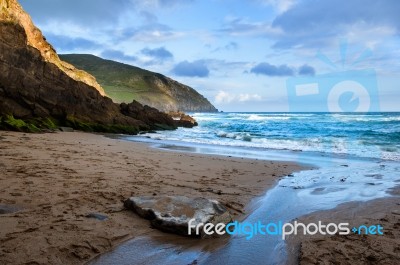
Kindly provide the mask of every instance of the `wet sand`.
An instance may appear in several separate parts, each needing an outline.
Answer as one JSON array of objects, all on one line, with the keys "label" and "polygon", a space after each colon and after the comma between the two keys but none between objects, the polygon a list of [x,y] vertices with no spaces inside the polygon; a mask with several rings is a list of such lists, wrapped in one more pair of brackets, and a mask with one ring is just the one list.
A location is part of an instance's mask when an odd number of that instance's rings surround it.
[{"label": "wet sand", "polygon": [[337,223],[346,222],[350,224],[350,228],[362,225],[382,225],[384,235],[360,235],[356,234],[328,236],[321,235],[307,236],[302,235],[292,236],[289,238],[287,247],[291,264],[299,264],[303,265],[314,264],[342,264],[355,265],[374,264],[391,265],[400,264],[400,186],[390,191],[392,197],[377,199],[367,202],[352,202],[343,204],[331,210],[315,212],[299,218],[298,221],[306,224],[311,223],[316,223],[321,220],[324,224],[333,222]]},{"label": "wet sand", "polygon": [[0,264],[81,264],[131,238],[149,235],[158,235],[162,237],[163,233],[151,228],[148,221],[142,219],[135,214],[123,209],[122,201],[131,196],[148,195],[181,195],[214,198],[225,204],[236,220],[242,220],[251,210],[247,207],[253,198],[264,194],[267,189],[275,185],[279,178],[304,168],[294,163],[243,159],[172,152],[153,149],[143,144],[107,138],[101,135],[76,132],[68,133],[27,134],[1,131],[0,136],[0,243]]}]

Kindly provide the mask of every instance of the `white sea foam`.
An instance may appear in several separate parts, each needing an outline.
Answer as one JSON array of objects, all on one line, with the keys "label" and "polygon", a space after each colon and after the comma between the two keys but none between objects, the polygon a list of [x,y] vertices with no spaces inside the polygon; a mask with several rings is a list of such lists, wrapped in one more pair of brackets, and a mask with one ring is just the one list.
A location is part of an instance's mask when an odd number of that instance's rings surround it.
[{"label": "white sea foam", "polygon": [[288,120],[292,117],[286,116],[268,116],[253,114],[251,114],[247,119],[247,120],[251,121],[255,121],[272,120]]},{"label": "white sea foam", "polygon": [[[175,131],[164,131],[157,134],[147,134],[148,137],[159,140],[168,140],[229,146],[272,149],[285,149],[299,151],[308,151],[319,152],[388,159],[398,161],[400,156],[400,140],[398,136],[400,129],[400,114],[379,114],[375,115],[353,114],[335,114],[259,113],[218,113],[214,114],[196,113],[195,118],[199,121],[199,126],[191,129],[181,128]],[[390,127],[385,123],[391,121]]]}]

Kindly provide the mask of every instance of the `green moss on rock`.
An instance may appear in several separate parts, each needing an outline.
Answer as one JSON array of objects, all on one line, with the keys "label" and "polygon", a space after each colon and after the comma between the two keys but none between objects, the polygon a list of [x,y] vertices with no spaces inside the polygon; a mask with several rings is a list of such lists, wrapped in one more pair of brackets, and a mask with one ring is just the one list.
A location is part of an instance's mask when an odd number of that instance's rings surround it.
[{"label": "green moss on rock", "polygon": [[16,118],[12,115],[7,115],[5,116],[0,116],[0,130],[8,130],[24,132],[35,133],[51,130],[53,131],[58,129],[60,125],[61,126],[66,126],[71,127],[74,129],[89,132],[117,133],[136,135],[140,131],[138,127],[121,125],[117,124],[113,124],[107,125],[95,123],[90,123],[81,121],[72,116],[68,116],[65,120],[59,121],[52,118],[38,118],[26,120]]},{"label": "green moss on rock", "polygon": [[107,125],[95,123],[85,122],[78,119],[71,115],[70,115],[66,117],[65,124],[66,126],[71,127],[78,130],[89,132],[97,132],[112,133],[133,134],[137,134],[139,131],[139,127],[121,125],[117,124],[113,124]]},{"label": "green moss on rock", "polygon": [[40,120],[40,121],[44,127],[48,129],[52,129],[54,130],[59,128],[60,127],[56,124],[59,122],[52,118],[47,118]]},{"label": "green moss on rock", "polygon": [[21,119],[17,119],[12,115],[6,115],[5,117],[1,117],[0,122],[0,128],[9,130],[25,132],[40,132],[41,130],[34,124],[29,122],[25,122],[25,121]]},{"label": "green moss on rock", "polygon": [[154,128],[152,129],[157,130],[174,130],[177,128],[175,127],[164,124],[156,123],[154,124]]}]

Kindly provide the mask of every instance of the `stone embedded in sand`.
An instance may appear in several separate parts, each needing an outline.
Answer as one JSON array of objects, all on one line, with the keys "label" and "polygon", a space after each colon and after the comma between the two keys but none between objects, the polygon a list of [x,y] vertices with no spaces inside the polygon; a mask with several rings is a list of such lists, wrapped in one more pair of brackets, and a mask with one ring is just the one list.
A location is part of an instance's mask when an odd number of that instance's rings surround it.
[{"label": "stone embedded in sand", "polygon": [[17,212],[21,210],[21,208],[14,205],[10,205],[0,204],[0,214],[8,214]]},{"label": "stone embedded in sand", "polygon": [[59,130],[63,132],[74,132],[74,129],[70,127],[65,127],[61,126],[60,128],[59,126]]},{"label": "stone embedded in sand", "polygon": [[96,213],[90,213],[85,216],[87,218],[91,218],[96,219],[100,221],[103,221],[108,219],[108,216],[102,214]]},{"label": "stone embedded in sand", "polygon": [[[222,223],[226,224],[232,221],[232,218],[226,208],[220,203],[218,201],[204,198],[190,198],[183,196],[144,196],[142,197],[132,197],[125,201],[124,206],[127,208],[132,210],[142,217],[150,220],[152,225],[153,226],[163,231],[182,235],[189,236],[188,231],[188,224],[190,219],[195,219],[192,225],[211,223],[215,225],[218,223]],[[196,235],[194,227],[190,236],[201,237],[205,237],[206,234]]]}]

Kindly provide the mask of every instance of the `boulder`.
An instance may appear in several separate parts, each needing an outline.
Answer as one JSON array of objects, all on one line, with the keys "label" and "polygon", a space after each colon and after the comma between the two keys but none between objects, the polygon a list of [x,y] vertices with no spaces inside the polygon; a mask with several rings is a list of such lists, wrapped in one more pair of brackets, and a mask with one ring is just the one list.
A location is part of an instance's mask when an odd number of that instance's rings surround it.
[{"label": "boulder", "polygon": [[[199,197],[195,198],[191,198],[183,196],[145,196],[141,197],[132,197],[126,200],[124,204],[126,208],[134,211],[140,216],[149,220],[154,228],[167,232],[186,236],[201,237],[205,237],[206,236],[200,228],[200,235],[196,235],[195,229],[194,227],[201,223],[205,224],[210,222],[214,225],[221,223],[227,224],[232,222],[232,218],[227,209],[220,203],[218,201]],[[189,236],[188,228],[190,219],[194,219],[191,224],[191,232]]]},{"label": "boulder", "polygon": [[136,120],[140,120],[144,122],[149,125],[151,130],[176,129],[175,123],[171,117],[165,113],[161,112],[156,109],[146,105],[143,105],[136,101],[132,101],[134,102],[128,104],[124,103],[121,103],[120,106],[121,113]]},{"label": "boulder", "polygon": [[59,130],[63,132],[74,132],[74,129],[70,127],[65,127],[61,126],[60,128],[59,126]]},{"label": "boulder", "polygon": [[178,127],[192,128],[196,126],[198,126],[198,124],[194,118],[182,112],[178,112],[169,112],[168,115],[170,115],[174,120],[175,125]]}]

